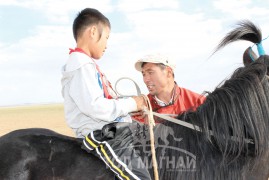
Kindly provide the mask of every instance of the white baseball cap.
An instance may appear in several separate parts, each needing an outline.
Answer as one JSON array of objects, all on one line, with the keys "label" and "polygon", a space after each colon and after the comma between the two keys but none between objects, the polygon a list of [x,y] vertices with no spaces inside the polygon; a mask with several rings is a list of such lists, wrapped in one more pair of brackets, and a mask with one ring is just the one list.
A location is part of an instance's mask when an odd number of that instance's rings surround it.
[{"label": "white baseball cap", "polygon": [[139,59],[135,64],[136,71],[137,70],[141,72],[142,70],[142,63],[146,62],[153,63],[161,63],[172,68],[173,72],[175,70],[176,66],[175,62],[168,58],[169,57],[162,54],[156,53],[158,54],[153,54],[147,55]]}]

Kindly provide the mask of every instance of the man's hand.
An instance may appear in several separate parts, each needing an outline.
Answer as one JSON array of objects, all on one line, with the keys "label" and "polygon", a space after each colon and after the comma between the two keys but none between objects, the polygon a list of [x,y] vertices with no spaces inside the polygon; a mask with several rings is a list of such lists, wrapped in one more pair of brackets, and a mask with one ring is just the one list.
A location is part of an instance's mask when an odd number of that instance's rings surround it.
[{"label": "man's hand", "polygon": [[135,112],[129,113],[132,117],[134,121],[135,120],[139,122],[143,122],[144,124],[148,124],[148,116],[143,112],[145,111],[139,111]]}]

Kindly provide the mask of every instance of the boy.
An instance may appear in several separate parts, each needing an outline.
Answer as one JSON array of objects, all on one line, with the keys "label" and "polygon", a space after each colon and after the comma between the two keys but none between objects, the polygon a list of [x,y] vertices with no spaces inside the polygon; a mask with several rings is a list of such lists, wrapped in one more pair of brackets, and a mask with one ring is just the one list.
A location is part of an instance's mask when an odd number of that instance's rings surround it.
[{"label": "boy", "polygon": [[[133,141],[127,136],[131,136],[131,132],[128,126],[131,123],[111,123],[116,121],[125,122],[131,122],[131,118],[127,113],[140,110],[146,105],[142,97],[136,97],[121,99],[116,99],[117,97],[105,76],[94,61],[100,59],[105,51],[110,32],[110,22],[105,16],[96,9],[86,8],[79,13],[75,19],[73,25],[73,34],[77,44],[77,48],[70,50],[70,56],[66,64],[63,68],[62,88],[62,92],[64,99],[65,115],[67,123],[74,131],[78,138],[85,138],[83,142],[83,148],[95,154],[107,164],[110,168],[120,179],[125,176],[131,179],[150,179],[149,173],[143,168],[136,168],[136,163],[140,163],[140,159],[128,145]],[[121,152],[114,152],[113,149],[119,146],[115,143],[119,141],[127,143],[127,148],[121,148]],[[123,165],[120,159],[129,156],[135,161],[131,161],[128,165],[133,167],[132,171],[124,163]],[[124,138],[122,139],[115,139],[115,134],[117,138]],[[110,165],[110,162],[115,163]],[[103,157],[106,155],[110,157]]]}]

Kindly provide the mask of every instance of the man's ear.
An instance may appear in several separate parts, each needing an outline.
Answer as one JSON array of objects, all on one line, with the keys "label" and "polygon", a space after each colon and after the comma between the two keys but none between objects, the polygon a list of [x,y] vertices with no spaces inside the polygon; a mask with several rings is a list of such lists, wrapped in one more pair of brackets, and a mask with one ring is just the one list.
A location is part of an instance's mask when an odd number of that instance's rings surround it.
[{"label": "man's ear", "polygon": [[171,67],[167,66],[166,66],[168,73],[170,76],[173,76],[173,71]]}]

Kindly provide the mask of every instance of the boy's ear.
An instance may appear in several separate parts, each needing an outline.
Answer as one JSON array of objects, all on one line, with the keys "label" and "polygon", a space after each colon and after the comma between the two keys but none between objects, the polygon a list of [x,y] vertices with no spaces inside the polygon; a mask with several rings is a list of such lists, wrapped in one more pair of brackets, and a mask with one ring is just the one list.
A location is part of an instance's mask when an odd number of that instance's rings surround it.
[{"label": "boy's ear", "polygon": [[97,32],[97,27],[95,26],[91,26],[89,29],[89,35],[90,37],[94,37]]}]

